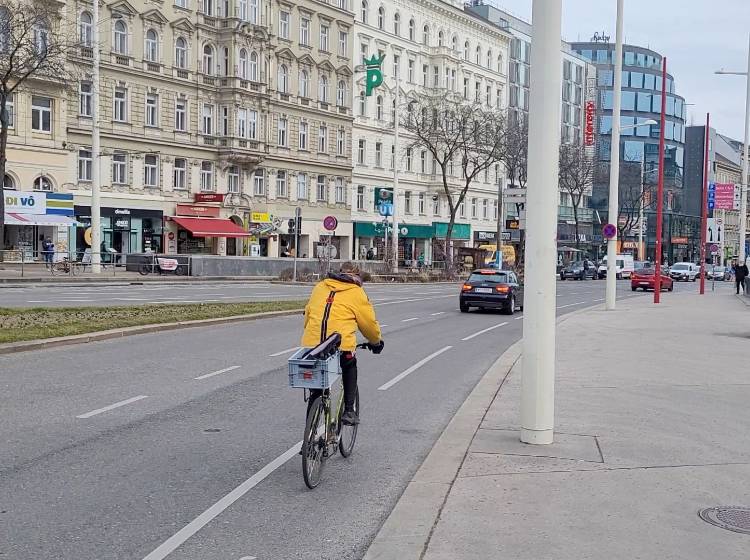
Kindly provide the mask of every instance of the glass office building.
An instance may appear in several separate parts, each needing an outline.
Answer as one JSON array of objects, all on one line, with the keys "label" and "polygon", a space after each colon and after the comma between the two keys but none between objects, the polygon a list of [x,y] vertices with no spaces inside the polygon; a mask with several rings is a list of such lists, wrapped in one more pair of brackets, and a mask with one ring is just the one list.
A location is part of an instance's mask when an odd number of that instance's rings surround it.
[{"label": "glass office building", "polygon": [[[625,44],[623,51],[620,158],[622,169],[638,174],[645,187],[647,240],[646,256],[654,259],[655,233],[655,203],[650,193],[655,191],[658,174],[660,125],[640,124],[650,120],[661,121],[662,55],[649,49]],[[668,73],[666,83],[665,160],[663,257],[670,262],[685,260],[694,261],[697,254],[699,231],[695,217],[686,213],[683,182],[684,174],[685,122],[686,110],[684,98],[677,94],[674,78]],[[597,66],[598,101],[597,146],[599,160],[605,163],[610,161],[614,74],[614,43],[572,43],[573,50]],[[590,205],[605,218],[608,206],[608,169],[606,163],[602,167],[606,172],[598,175]],[[622,250],[639,256],[634,240],[637,236],[637,230],[623,240]],[[623,179],[621,172],[621,199]]]}]

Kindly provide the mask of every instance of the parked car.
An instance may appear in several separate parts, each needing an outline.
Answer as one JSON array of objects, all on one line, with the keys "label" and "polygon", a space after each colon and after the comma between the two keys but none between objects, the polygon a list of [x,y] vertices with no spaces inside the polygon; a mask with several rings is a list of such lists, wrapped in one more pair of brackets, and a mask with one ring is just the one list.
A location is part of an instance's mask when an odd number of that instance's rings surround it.
[{"label": "parked car", "polygon": [[572,279],[574,280],[597,279],[597,268],[594,262],[587,260],[578,260],[570,263],[560,271],[560,280]]},{"label": "parked car", "polygon": [[506,313],[511,315],[518,309],[523,310],[524,293],[522,285],[513,271],[505,271],[494,269],[478,269],[473,271],[463,285],[459,297],[459,307],[461,312],[468,312],[470,307],[502,309]]},{"label": "parked car", "polygon": [[673,280],[680,281],[695,281],[700,274],[700,270],[699,266],[693,263],[683,262],[679,262],[672,265],[670,269],[669,275]]},{"label": "parked car", "polygon": [[[619,254],[616,257],[616,264],[615,262],[617,279],[625,278],[629,278],[635,268],[633,255]],[[598,269],[598,277],[601,279],[607,277],[607,256],[605,256]]]},{"label": "parked car", "polygon": [[[655,289],[655,270],[654,266],[649,268],[642,268],[634,271],[631,277],[631,290],[636,291],[641,288],[644,291]],[[661,289],[671,292],[674,288],[673,280],[668,276],[668,267],[662,267],[661,282]]]},{"label": "parked car", "polygon": [[723,281],[727,281],[731,279],[731,272],[727,267],[716,265],[714,266],[708,266],[706,274],[707,279]]}]

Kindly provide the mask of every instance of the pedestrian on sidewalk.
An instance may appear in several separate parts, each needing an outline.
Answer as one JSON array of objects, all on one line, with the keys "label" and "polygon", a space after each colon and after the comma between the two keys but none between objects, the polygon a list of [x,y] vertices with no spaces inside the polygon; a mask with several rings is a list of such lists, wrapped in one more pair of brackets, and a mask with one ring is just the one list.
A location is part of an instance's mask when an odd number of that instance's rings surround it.
[{"label": "pedestrian on sidewalk", "polygon": [[735,260],[733,267],[734,274],[735,278],[736,290],[736,294],[740,294],[740,287],[747,296],[745,288],[745,280],[749,273],[747,265],[744,263],[740,264]]},{"label": "pedestrian on sidewalk", "polygon": [[52,267],[54,255],[54,251],[55,247],[50,238],[46,238],[42,244],[42,250],[43,258],[45,263],[45,267],[49,269]]}]

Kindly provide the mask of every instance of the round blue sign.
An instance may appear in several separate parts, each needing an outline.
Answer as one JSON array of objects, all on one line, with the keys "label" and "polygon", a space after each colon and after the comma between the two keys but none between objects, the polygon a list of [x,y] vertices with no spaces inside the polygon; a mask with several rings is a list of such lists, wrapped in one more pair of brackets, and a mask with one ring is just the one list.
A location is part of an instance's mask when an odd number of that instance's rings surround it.
[{"label": "round blue sign", "polygon": [[615,237],[617,233],[617,229],[615,225],[607,223],[602,229],[603,235],[606,239],[611,239]]}]

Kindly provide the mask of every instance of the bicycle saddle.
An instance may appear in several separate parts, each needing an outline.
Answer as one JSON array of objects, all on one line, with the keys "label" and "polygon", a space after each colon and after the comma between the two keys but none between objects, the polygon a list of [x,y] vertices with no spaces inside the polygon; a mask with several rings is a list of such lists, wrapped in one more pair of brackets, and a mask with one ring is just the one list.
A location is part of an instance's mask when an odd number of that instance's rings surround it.
[{"label": "bicycle saddle", "polygon": [[310,351],[304,358],[319,360],[327,359],[337,351],[341,342],[341,335],[338,333],[333,333],[321,343]]}]

